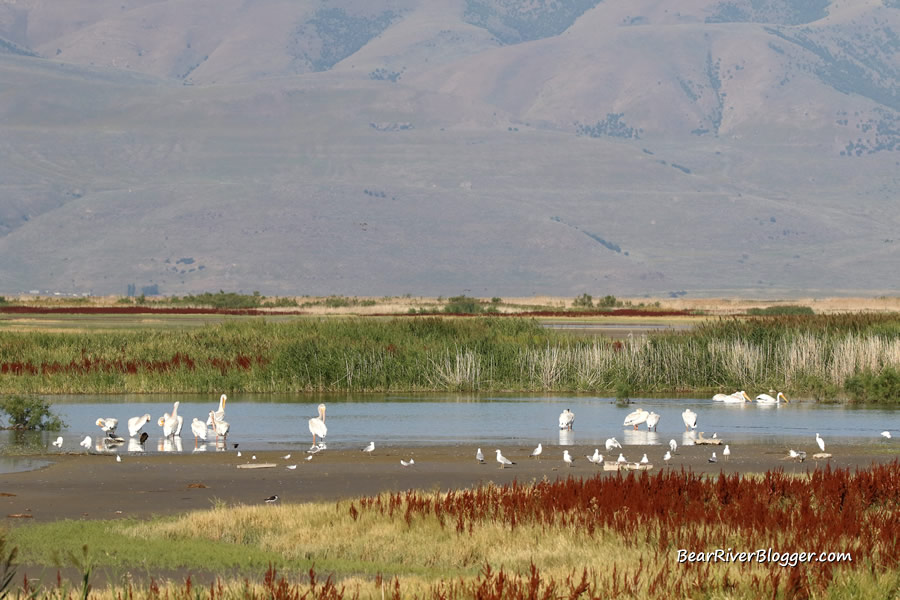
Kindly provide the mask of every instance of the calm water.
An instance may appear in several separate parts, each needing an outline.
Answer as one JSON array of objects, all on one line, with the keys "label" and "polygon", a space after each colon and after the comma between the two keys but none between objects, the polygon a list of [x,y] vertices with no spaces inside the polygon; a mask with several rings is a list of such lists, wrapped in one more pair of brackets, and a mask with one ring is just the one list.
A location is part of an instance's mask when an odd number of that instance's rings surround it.
[{"label": "calm water", "polygon": [[[667,444],[669,439],[685,440],[681,412],[688,407],[698,413],[698,430],[737,442],[750,441],[790,446],[811,445],[817,432],[825,439],[847,443],[880,443],[880,431],[891,429],[898,443],[900,410],[884,408],[853,408],[845,406],[796,403],[778,406],[728,405],[705,399],[635,399],[630,406],[617,406],[612,399],[587,396],[493,396],[405,395],[318,397],[291,395],[229,396],[225,416],[231,427],[227,447],[239,442],[241,450],[303,450],[311,444],[308,422],[320,401],[327,403],[328,448],[358,448],[371,441],[383,446],[454,444],[494,448],[513,445],[555,444],[601,446],[606,438],[615,437],[624,445]],[[218,404],[217,396],[160,396],[53,397],[54,407],[69,427],[61,433],[64,440],[62,451],[84,451],[77,444],[86,435],[92,436],[96,451],[194,452],[190,423],[195,416],[203,420]],[[103,434],[95,424],[97,417],[114,417],[120,420],[119,434],[127,437],[127,418],[150,412],[152,419],[144,428],[150,437],[143,448],[134,440],[112,449],[96,445]],[[179,412],[186,419],[180,439],[164,441],[156,419],[171,408],[175,399],[181,401]],[[661,414],[658,433],[626,429],[621,425],[626,415],[639,407]],[[558,415],[566,407],[576,413],[574,432],[560,432],[557,425]],[[25,459],[8,459],[0,465],[0,472],[35,467]],[[57,434],[34,437],[29,443],[48,447]],[[17,443],[13,432],[0,432],[0,446]],[[212,436],[203,450],[216,451]],[[17,462],[20,467],[9,467],[9,462]]]}]

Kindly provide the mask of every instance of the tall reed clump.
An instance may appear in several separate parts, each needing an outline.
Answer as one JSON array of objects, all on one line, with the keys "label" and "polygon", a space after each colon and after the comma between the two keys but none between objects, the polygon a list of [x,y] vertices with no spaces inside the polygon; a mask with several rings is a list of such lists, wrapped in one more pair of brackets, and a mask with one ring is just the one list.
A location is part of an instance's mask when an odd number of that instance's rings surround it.
[{"label": "tall reed clump", "polygon": [[0,375],[0,393],[211,392],[225,390],[249,392],[510,390],[531,391],[588,391],[607,394],[624,386],[635,392],[707,391],[726,389],[775,389],[830,399],[843,392],[864,401],[900,402],[888,373],[900,368],[900,319],[895,315],[849,315],[841,316],[793,316],[707,321],[688,332],[654,334],[621,340],[574,337],[545,329],[536,320],[512,318],[304,319],[291,322],[236,321],[190,330],[149,330],[85,333],[7,333],[0,342]]}]

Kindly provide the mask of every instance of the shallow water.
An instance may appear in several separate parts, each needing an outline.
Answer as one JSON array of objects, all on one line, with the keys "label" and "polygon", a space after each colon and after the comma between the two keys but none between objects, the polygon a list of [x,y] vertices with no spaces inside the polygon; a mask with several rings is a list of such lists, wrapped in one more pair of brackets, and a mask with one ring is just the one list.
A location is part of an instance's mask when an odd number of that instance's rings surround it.
[{"label": "shallow water", "polygon": [[[613,399],[590,396],[478,396],[429,394],[423,395],[312,396],[294,395],[236,396],[228,399],[225,418],[230,424],[228,450],[237,442],[241,451],[268,450],[303,451],[312,443],[307,421],[315,416],[318,402],[327,403],[328,448],[358,448],[373,440],[380,446],[438,445],[455,444],[490,448],[514,445],[559,444],[601,447],[608,437],[615,437],[624,445],[667,444],[673,437],[680,445],[688,440],[680,414],[687,407],[698,413],[698,430],[734,442],[766,443],[783,449],[793,446],[815,450],[815,435],[818,431],[825,440],[846,443],[897,443],[899,410],[888,408],[864,408],[799,402],[781,406],[729,405],[705,399],[665,398],[637,398],[628,406],[616,405]],[[88,434],[92,439],[91,452],[195,452],[190,423],[195,416],[203,421],[218,404],[217,397],[190,395],[136,396],[53,396],[54,408],[69,426],[60,433],[65,441],[61,451],[49,445],[59,434],[43,434],[36,442],[52,452],[85,452],[78,444]],[[153,418],[143,429],[151,436],[143,447],[135,439],[114,447],[102,443],[103,434],[95,424],[97,417],[114,417],[120,420],[119,434],[127,438],[127,418],[146,413]],[[156,419],[171,409],[175,399],[180,401],[179,414],[186,418],[180,438],[164,440]],[[661,414],[658,432],[648,432],[643,424],[638,432],[621,426],[626,415],[639,407]],[[567,407],[576,413],[574,431],[559,432],[557,415]],[[0,472],[34,467],[19,459],[0,464]],[[0,432],[0,445],[16,444],[12,432]],[[207,451],[225,450],[224,443],[216,447],[211,434],[208,443],[198,448]],[[879,436],[882,430],[893,430],[896,439],[888,441]]]}]

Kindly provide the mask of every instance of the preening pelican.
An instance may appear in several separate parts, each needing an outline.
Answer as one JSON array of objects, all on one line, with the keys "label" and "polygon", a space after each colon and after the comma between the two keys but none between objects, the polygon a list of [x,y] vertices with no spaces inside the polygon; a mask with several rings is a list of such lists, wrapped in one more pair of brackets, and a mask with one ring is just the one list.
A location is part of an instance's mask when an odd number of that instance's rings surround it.
[{"label": "preening pelican", "polygon": [[656,413],[651,411],[646,419],[646,423],[648,431],[653,430],[655,431],[657,425],[660,420],[660,415]]},{"label": "preening pelican", "polygon": [[213,421],[220,421],[224,420],[225,416],[225,405],[227,398],[226,394],[222,393],[220,397],[219,408],[215,411],[213,411],[213,416],[207,419],[206,425],[211,428],[213,427]]},{"label": "preening pelican", "polygon": [[626,416],[623,426],[633,426],[634,430],[637,430],[639,425],[647,421],[650,414],[648,411],[639,408]]},{"label": "preening pelican", "polygon": [[138,435],[145,424],[151,420],[151,414],[144,414],[146,415],[129,418],[127,423],[130,437],[134,437]]},{"label": "preening pelican", "polygon": [[821,451],[824,452],[825,450],[825,443],[823,438],[821,438],[819,433],[816,433],[816,442],[818,445]]},{"label": "preening pelican", "polygon": [[85,438],[80,442],[80,446],[84,447],[84,448],[89,450],[91,446],[91,437],[89,436],[85,436]]},{"label": "preening pelican", "polygon": [[484,464],[484,456],[481,449],[482,448],[478,448],[476,454],[476,460],[480,462],[478,463]]},{"label": "preening pelican", "polygon": [[163,428],[164,437],[168,438],[177,435],[176,431],[180,434],[179,417],[177,412],[180,402],[176,401],[173,406],[173,410],[172,414],[166,413],[158,419],[158,425]]},{"label": "preening pelican", "polygon": [[499,464],[501,469],[508,465],[512,465],[517,464],[504,457],[499,449],[496,449],[496,459]]},{"label": "preening pelican", "polygon": [[207,440],[207,427],[206,423],[195,417],[192,422],[191,426],[191,430],[195,438],[195,449],[198,443],[198,439],[205,441]]},{"label": "preening pelican", "polygon": [[[325,416],[326,408],[325,404],[320,404],[318,407],[318,417],[311,418],[308,422],[309,430],[313,436],[313,443],[311,448],[325,449],[325,444],[324,440],[327,434],[327,428],[325,424]],[[317,445],[316,436],[319,436],[321,439]]]},{"label": "preening pelican", "polygon": [[605,441],[605,446],[607,453],[614,448],[622,448],[621,444],[614,438],[610,438]]},{"label": "preening pelican", "polygon": [[542,450],[542,445],[540,442],[535,449],[532,452],[530,456],[533,457],[538,457],[541,455],[543,448]]},{"label": "preening pelican", "polygon": [[686,431],[692,429],[696,429],[697,425],[697,414],[689,409],[685,409],[682,414],[683,421],[686,427]]},{"label": "preening pelican", "polygon": [[63,438],[64,437],[60,436],[53,442],[52,441],[52,445],[58,448],[61,448],[63,444]]},{"label": "preening pelican", "polygon": [[567,408],[559,415],[559,428],[562,430],[572,430],[574,424],[575,414]]},{"label": "preening pelican", "polygon": [[219,421],[215,420],[214,415],[214,411],[210,411],[210,415],[213,419],[213,427],[216,437],[216,442],[218,442],[218,438],[221,437],[226,438],[230,428],[229,423],[223,420]]},{"label": "preening pelican", "polygon": [[758,404],[765,405],[777,405],[782,401],[788,404],[788,400],[782,392],[778,392],[774,399],[771,395],[764,393],[758,395],[755,399]]},{"label": "preening pelican", "polygon": [[99,428],[110,436],[115,436],[115,432],[118,424],[118,420],[114,418],[98,418],[95,423]]},{"label": "preening pelican", "polygon": [[563,459],[567,466],[572,467],[573,465],[573,459],[570,454],[568,450],[564,450]]}]

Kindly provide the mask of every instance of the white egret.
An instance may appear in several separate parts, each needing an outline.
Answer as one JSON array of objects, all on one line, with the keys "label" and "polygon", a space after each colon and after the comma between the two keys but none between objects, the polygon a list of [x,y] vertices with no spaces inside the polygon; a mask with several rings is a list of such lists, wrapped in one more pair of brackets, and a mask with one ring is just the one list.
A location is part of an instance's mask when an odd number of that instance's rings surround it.
[{"label": "white egret", "polygon": [[512,465],[517,464],[504,457],[499,449],[496,449],[496,459],[499,464],[501,469],[508,465]]},{"label": "white egret", "polygon": [[562,430],[572,430],[574,424],[575,414],[567,408],[559,415],[559,428]]},{"label": "white egret", "polygon": [[572,467],[573,465],[573,459],[570,454],[568,450],[564,450],[563,457],[564,462],[566,463],[568,467]]},{"label": "white egret", "polygon": [[[319,404],[317,409],[319,416],[309,419],[308,424],[309,430],[313,436],[313,444],[311,448],[325,449],[325,438],[327,434],[327,428],[325,424],[325,414],[326,408],[325,404]],[[317,445],[316,438],[317,436],[321,439]]]},{"label": "white egret", "polygon": [[623,423],[623,426],[633,426],[634,430],[637,430],[639,425],[647,421],[650,414],[649,412],[640,408],[627,415]]},{"label": "white egret", "polygon": [[816,433],[816,442],[822,452],[826,451],[825,450],[825,443],[823,438],[821,438],[819,433]]}]

